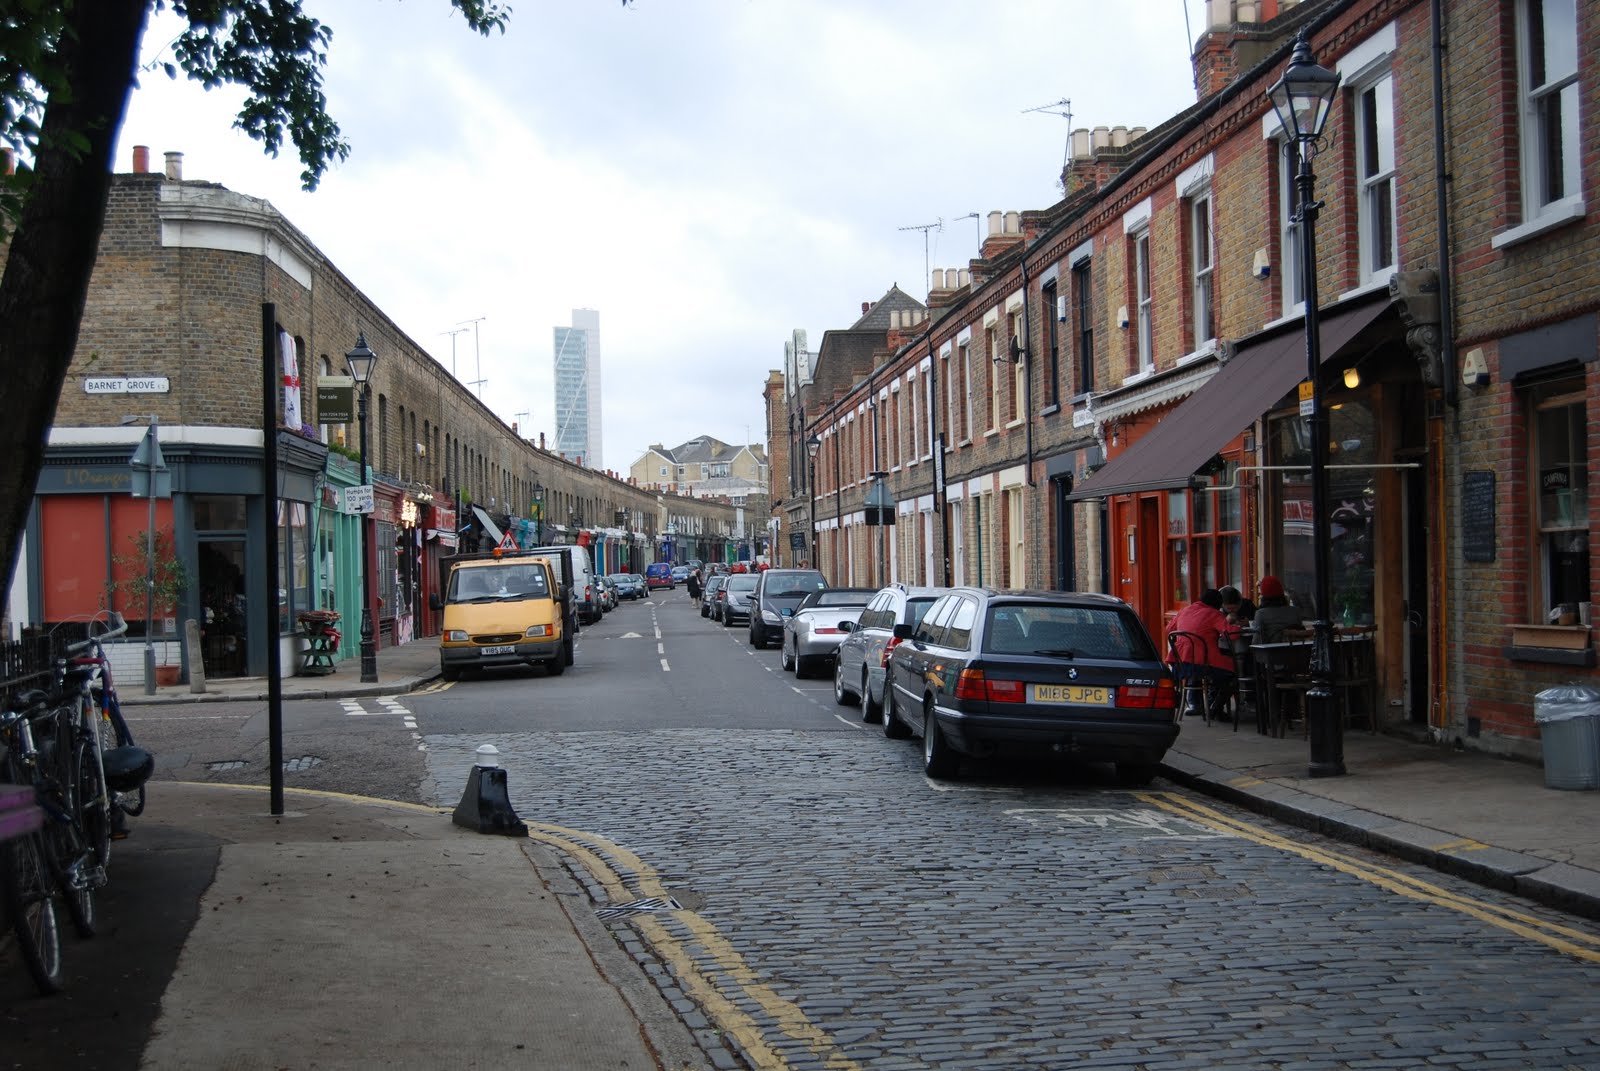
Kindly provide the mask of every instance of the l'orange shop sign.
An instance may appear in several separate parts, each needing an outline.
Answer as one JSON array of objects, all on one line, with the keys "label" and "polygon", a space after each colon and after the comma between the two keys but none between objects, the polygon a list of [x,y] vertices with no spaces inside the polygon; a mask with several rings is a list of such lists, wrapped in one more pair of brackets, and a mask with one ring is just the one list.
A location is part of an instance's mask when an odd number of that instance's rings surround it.
[{"label": "l'orange shop sign", "polygon": [[317,422],[324,424],[348,424],[355,420],[354,379],[348,376],[323,376],[318,379],[316,388]]}]

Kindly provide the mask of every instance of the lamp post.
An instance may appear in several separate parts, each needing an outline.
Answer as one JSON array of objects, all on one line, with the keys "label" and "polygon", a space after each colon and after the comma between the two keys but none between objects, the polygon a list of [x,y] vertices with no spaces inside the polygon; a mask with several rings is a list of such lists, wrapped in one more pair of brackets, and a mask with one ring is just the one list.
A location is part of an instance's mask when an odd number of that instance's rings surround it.
[{"label": "lamp post", "polygon": [[[378,682],[372,613],[372,565],[370,543],[370,517],[363,513],[361,520],[362,580],[362,598],[360,628],[360,681],[365,684]],[[376,355],[366,344],[363,332],[359,332],[356,346],[346,354],[347,366],[358,392],[359,450],[360,475],[364,484],[368,481],[367,455],[368,449],[368,402],[370,390],[369,381],[377,359]]]},{"label": "lamp post", "polygon": [[1300,226],[1301,269],[1305,309],[1304,318],[1310,398],[1314,584],[1314,635],[1306,709],[1310,751],[1309,776],[1319,777],[1344,775],[1342,727],[1332,700],[1332,646],[1329,579],[1331,547],[1328,478],[1329,422],[1320,391],[1320,344],[1314,231],[1321,204],[1314,200],[1315,177],[1313,164],[1341,77],[1316,63],[1303,30],[1295,42],[1291,60],[1281,79],[1267,91],[1286,137],[1296,149],[1296,210],[1291,219]]},{"label": "lamp post", "polygon": [[809,464],[808,494],[807,499],[808,525],[810,529],[811,561],[812,568],[820,568],[817,547],[818,540],[815,519],[816,488],[815,484],[816,460],[821,448],[821,441],[819,435],[813,434],[806,442],[806,448]]},{"label": "lamp post", "polygon": [[542,518],[544,505],[545,489],[541,484],[535,482],[530,489],[530,495],[532,507],[534,513],[535,531],[535,545],[543,545],[542,536]]}]

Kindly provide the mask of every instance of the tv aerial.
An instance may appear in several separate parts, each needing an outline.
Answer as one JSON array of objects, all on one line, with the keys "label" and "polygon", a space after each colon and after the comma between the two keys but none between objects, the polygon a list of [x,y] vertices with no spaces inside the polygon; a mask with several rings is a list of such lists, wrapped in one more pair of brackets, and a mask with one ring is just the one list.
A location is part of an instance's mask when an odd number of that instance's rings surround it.
[{"label": "tv aerial", "polygon": [[898,231],[922,231],[924,238],[924,250],[925,268],[923,277],[926,295],[927,289],[931,284],[931,268],[929,246],[929,232],[934,231],[942,232],[944,221],[940,216],[934,223],[919,225],[914,225],[898,227]]},{"label": "tv aerial", "polygon": [[1068,135],[1065,143],[1062,168],[1064,172],[1070,162],[1072,107],[1070,98],[1063,98],[1055,102],[1022,110],[1023,114],[1034,113],[1045,113],[1063,117],[1067,120],[1068,128]]}]

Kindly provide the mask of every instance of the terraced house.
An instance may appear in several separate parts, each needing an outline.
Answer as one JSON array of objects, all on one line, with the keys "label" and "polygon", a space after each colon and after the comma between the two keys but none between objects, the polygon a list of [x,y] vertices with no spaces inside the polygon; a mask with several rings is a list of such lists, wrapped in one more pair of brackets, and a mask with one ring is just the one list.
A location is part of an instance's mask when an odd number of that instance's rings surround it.
[{"label": "terraced house", "polygon": [[[1599,80],[1576,61],[1600,47],[1600,5],[1592,1],[1214,0],[1193,55],[1197,102],[1155,128],[1075,130],[1060,201],[1039,209],[991,213],[979,257],[961,268],[933,271],[925,315],[899,308],[868,357],[788,343],[782,409],[769,405],[780,524],[807,527],[817,561],[835,583],[971,583],[1111,592],[1132,604],[1160,641],[1173,614],[1205,589],[1277,576],[1312,618],[1318,523],[1327,531],[1328,614],[1373,646],[1365,706],[1342,705],[1352,726],[1422,734],[1508,754],[1538,755],[1531,697],[1550,682],[1593,673],[1590,473],[1600,381],[1596,371],[1597,231],[1587,212],[1599,169],[1592,138]],[[1300,212],[1296,151],[1266,93],[1285,72],[1297,34],[1339,83],[1315,157],[1314,211]],[[1316,392],[1328,420],[1326,518],[1313,507],[1307,296],[1315,290]],[[1309,241],[1315,272],[1300,268]]]}]

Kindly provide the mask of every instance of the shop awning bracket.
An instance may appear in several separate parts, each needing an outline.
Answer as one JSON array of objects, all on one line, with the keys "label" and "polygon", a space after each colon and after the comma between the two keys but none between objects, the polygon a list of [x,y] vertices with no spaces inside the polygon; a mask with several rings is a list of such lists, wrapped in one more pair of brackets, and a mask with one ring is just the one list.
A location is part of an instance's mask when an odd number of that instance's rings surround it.
[{"label": "shop awning bracket", "polygon": [[[1234,480],[1227,484],[1196,484],[1193,489],[1210,491],[1214,493],[1238,489],[1238,474],[1245,472],[1311,472],[1312,465],[1254,465],[1254,466],[1236,466]],[[1400,463],[1340,464],[1329,464],[1324,467],[1329,470],[1370,470],[1393,469],[1421,469],[1421,463],[1417,462]]]}]

